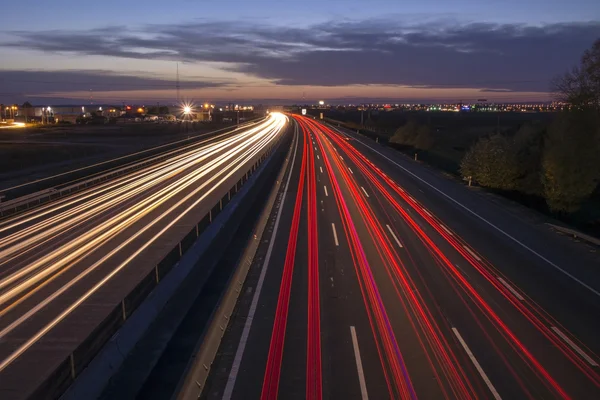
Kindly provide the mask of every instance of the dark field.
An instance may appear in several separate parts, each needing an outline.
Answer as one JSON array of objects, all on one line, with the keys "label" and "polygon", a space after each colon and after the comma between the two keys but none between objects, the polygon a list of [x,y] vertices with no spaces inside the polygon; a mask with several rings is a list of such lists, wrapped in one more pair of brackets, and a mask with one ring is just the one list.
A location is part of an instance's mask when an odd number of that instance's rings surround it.
[{"label": "dark field", "polygon": [[80,125],[37,127],[9,130],[0,133],[0,190],[21,183],[132,153],[170,142],[232,126],[232,123],[209,123],[165,124],[140,124],[100,126]]}]

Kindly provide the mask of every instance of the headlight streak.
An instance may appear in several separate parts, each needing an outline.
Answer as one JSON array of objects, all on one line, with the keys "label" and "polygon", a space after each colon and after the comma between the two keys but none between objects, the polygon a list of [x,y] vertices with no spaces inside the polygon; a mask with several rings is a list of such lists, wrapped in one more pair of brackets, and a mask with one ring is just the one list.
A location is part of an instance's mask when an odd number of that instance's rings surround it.
[{"label": "headlight streak", "polygon": [[[83,254],[88,250],[103,243],[126,227],[131,225],[170,198],[185,189],[199,179],[218,168],[231,158],[239,149],[233,148],[180,180],[173,183],[122,213],[116,218],[112,218],[81,236],[70,246],[64,246],[50,253],[37,261],[0,282],[0,288],[26,275],[33,270],[41,268],[47,263],[53,263],[48,267],[42,270],[38,280],[43,278]],[[32,278],[19,285],[18,291],[37,283]],[[15,293],[14,289],[0,296],[0,304],[4,303],[8,298]],[[244,146],[251,145],[253,141],[258,139],[258,135],[254,135],[252,139],[247,141]],[[15,252],[22,251],[17,246]],[[48,234],[54,233],[52,229]],[[117,224],[120,219],[122,223]],[[82,247],[77,244],[84,244]],[[42,239],[45,234],[41,234]]]},{"label": "headlight streak", "polygon": [[[281,114],[272,114],[271,118],[265,123],[242,133],[237,137],[220,144],[210,143],[206,149],[192,149],[187,157],[179,158],[178,164],[160,163],[171,177],[183,176],[142,201],[121,211],[117,216],[111,217],[110,223],[105,226],[101,223],[91,230],[93,234],[81,236],[63,244],[25,273],[18,271],[1,282],[3,287],[18,281],[37,268],[41,270],[38,274],[27,278],[0,296],[1,302],[7,302],[32,286],[32,282],[26,282],[33,279],[39,282],[61,267],[68,268],[74,266],[68,262],[83,260],[116,235],[126,226],[130,226],[151,211],[170,200],[175,201],[182,194],[182,190],[190,187],[201,178],[208,179],[152,220],[79,274],[0,331],[0,340],[75,285],[96,268],[103,264],[118,252],[122,250],[150,228],[162,228],[139,247],[131,250],[129,257],[114,268],[84,293],[69,305],[65,304],[64,309],[48,323],[24,342],[0,363],[0,371],[3,370],[124,268],[133,260],[223,184],[235,176],[239,169],[258,156],[280,134],[288,118]],[[229,146],[233,147],[195,170],[189,162],[199,157],[193,153],[212,151],[216,148],[223,150]],[[102,201],[95,201],[92,189],[82,196],[90,200],[91,205],[102,207]],[[64,234],[78,224],[74,221],[71,225],[63,226],[59,234]],[[125,188],[113,188],[119,193],[124,195],[118,199],[127,199],[132,198],[124,193]],[[141,189],[134,181],[129,187],[139,193]],[[67,210],[61,215],[65,218],[77,218]],[[90,211],[80,205],[77,211],[83,211],[87,218]],[[46,215],[53,212],[51,204],[43,209]],[[152,180],[144,182],[144,187],[152,188]],[[64,201],[59,207],[66,208],[69,201]],[[30,212],[27,218],[36,218],[34,212]],[[155,180],[155,185],[161,184],[162,180]],[[107,183],[102,190],[110,190]],[[38,235],[39,240],[46,240],[42,235]],[[136,176],[145,176],[137,170]]]},{"label": "headlight streak", "polygon": [[[207,145],[215,146],[225,142],[229,136],[238,131],[239,129],[226,133],[195,143],[187,145],[185,147],[169,151],[163,154],[153,157],[157,159],[163,158],[167,159],[131,172],[131,173],[116,177],[106,182],[100,182],[92,188],[86,189],[63,198],[58,199],[49,204],[42,205],[32,210],[26,211],[12,218],[5,220],[0,220],[0,233],[16,227],[20,224],[26,223],[43,217],[64,208],[71,212],[74,205],[83,200],[97,197],[98,193],[113,190],[119,184],[130,182],[134,182],[142,178],[147,174],[174,163],[184,157],[193,156],[196,152],[204,153],[213,149]],[[266,129],[265,122],[259,126]]]},{"label": "headlight streak", "polygon": [[[120,215],[121,220],[138,210],[144,211],[136,214],[137,218],[128,221],[132,223],[160,205],[163,199],[168,199],[173,195],[181,191],[220,166],[231,157],[230,156],[240,149],[232,149],[219,157],[202,166],[192,174],[189,174],[182,179],[171,184]],[[10,277],[0,281],[0,288],[24,275],[34,269],[43,265],[43,262],[48,261],[51,256],[58,257],[70,249],[63,249],[59,252],[54,252],[34,264],[27,267]],[[86,249],[101,241],[100,240],[106,236],[97,236],[101,231],[109,228],[116,223],[119,219],[113,218],[80,238],[79,241],[85,243],[87,238],[95,238],[93,243],[86,244]],[[69,252],[69,257],[61,259],[67,261],[73,259],[85,250],[84,248],[80,248],[75,252]],[[122,224],[112,228],[108,233],[118,233],[121,229],[128,225],[126,220]],[[12,251],[17,252],[23,250],[17,247],[17,249]],[[89,213],[95,213],[97,209],[93,209]],[[245,145],[253,143],[250,139]],[[4,300],[0,295],[0,304]],[[171,189],[177,189],[172,193],[170,193]],[[54,229],[47,233],[54,233]],[[43,238],[45,234],[38,235]],[[109,203],[114,206],[114,203]]]},{"label": "headlight streak", "polygon": [[[62,208],[67,210],[53,218],[43,221],[35,226],[23,230],[11,236],[16,239],[20,239],[31,231],[41,230],[37,226],[46,226],[69,215],[73,215],[84,207],[88,207],[87,203],[73,209],[72,206],[83,200],[94,199],[92,205],[102,202],[98,198],[99,193],[106,192],[105,197],[114,196],[116,187],[125,183],[131,183],[131,185],[120,188],[116,193],[126,192],[146,182],[143,188],[157,184],[151,178],[164,177],[166,173],[179,173],[186,168],[190,167],[191,163],[198,163],[216,153],[221,149],[229,145],[242,141],[256,133],[258,127],[243,134],[211,144],[207,149],[193,149],[183,154],[178,155],[170,159],[132,173],[123,177],[118,177],[107,183],[102,183],[97,186],[86,191],[69,197],[62,202],[53,203],[27,213],[25,219],[23,214],[16,217],[17,222],[3,221],[8,226],[0,227],[0,233],[17,227],[22,224],[41,218]],[[0,241],[0,249],[15,241],[7,238]],[[265,125],[262,129],[270,129],[272,125]]]}]

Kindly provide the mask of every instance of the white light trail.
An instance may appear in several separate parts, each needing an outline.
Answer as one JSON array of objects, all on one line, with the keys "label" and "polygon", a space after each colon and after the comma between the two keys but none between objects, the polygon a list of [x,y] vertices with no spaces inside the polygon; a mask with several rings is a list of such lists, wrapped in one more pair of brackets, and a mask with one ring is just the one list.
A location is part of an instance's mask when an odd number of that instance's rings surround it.
[{"label": "white light trail", "polygon": [[[16,349],[0,363],[0,372],[5,368],[134,260],[141,253],[151,246],[179,221],[200,205],[243,171],[280,135],[287,121],[285,115],[274,113],[265,122],[234,134],[223,134],[199,144],[191,145],[173,152],[168,158],[68,197],[19,215],[0,223],[0,301],[0,317],[4,315],[51,280],[61,277],[60,287],[39,292],[40,300],[8,321],[0,332],[0,340],[30,319],[77,284],[81,291],[77,296],[69,295],[69,300],[51,315],[47,324],[30,336],[24,337]],[[102,275],[82,288],[82,280],[101,266],[105,267]],[[113,261],[114,256],[120,252],[128,256],[125,260]],[[63,273],[69,269],[73,272],[63,278]],[[142,234],[151,238],[141,241]]]}]

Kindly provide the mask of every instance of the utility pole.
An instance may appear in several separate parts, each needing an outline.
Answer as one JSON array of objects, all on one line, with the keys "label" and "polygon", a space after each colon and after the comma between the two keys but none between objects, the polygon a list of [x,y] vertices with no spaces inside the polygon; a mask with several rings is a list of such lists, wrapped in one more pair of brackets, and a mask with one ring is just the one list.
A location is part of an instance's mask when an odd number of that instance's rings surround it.
[{"label": "utility pole", "polygon": [[178,64],[177,62],[176,79],[176,92],[177,100],[176,98],[177,104],[179,104],[180,98],[180,86],[179,75]]}]

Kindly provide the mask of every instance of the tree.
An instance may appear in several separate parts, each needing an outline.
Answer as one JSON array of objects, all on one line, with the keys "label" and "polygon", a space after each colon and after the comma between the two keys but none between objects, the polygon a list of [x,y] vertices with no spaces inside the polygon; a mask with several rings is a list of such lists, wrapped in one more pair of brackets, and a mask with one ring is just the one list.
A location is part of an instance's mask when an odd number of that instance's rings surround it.
[{"label": "tree", "polygon": [[594,192],[600,180],[600,167],[598,161],[600,150],[600,119],[598,113],[594,110],[579,109],[561,113],[549,128],[543,151],[542,166],[543,170],[542,179],[544,194],[547,203],[551,210],[561,212],[571,213],[578,210],[583,202]]},{"label": "tree", "polygon": [[555,97],[559,100],[570,104],[578,108],[600,108],[600,39],[597,39],[591,48],[585,51],[580,61],[580,65],[575,67],[570,71],[561,76],[557,77],[552,84]]},{"label": "tree", "polygon": [[516,180],[516,190],[528,194],[537,195],[542,196],[543,190],[541,180],[541,165],[543,141],[546,129],[542,124],[524,124],[516,133],[513,140],[514,151],[516,155],[519,174]]},{"label": "tree", "polygon": [[435,145],[436,141],[435,135],[431,128],[427,125],[423,125],[418,128],[416,137],[414,143],[414,147],[420,150],[429,150]]},{"label": "tree", "polygon": [[420,126],[416,121],[411,119],[407,123],[396,130],[395,134],[391,137],[390,142],[411,146],[414,146],[417,137],[419,133]]},{"label": "tree", "polygon": [[490,188],[505,190],[515,190],[517,186],[516,183],[519,176],[519,169],[512,139],[506,137],[501,135],[494,135],[494,136],[482,138],[478,141],[469,149],[461,163],[461,174],[466,178],[471,177],[481,185]]}]

